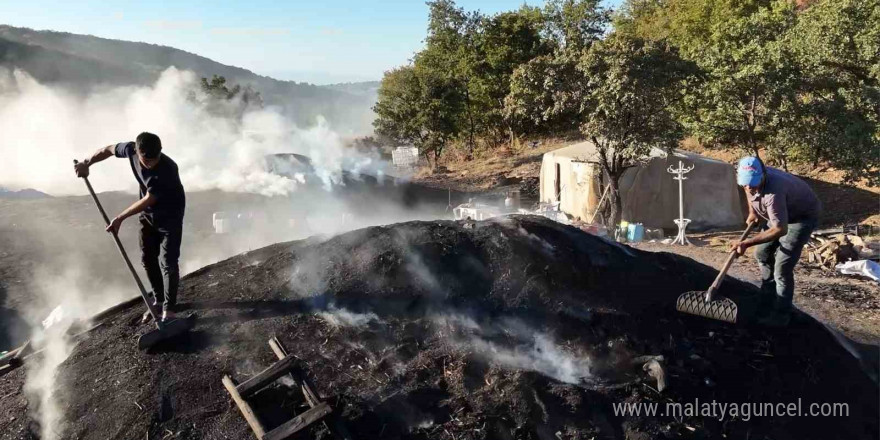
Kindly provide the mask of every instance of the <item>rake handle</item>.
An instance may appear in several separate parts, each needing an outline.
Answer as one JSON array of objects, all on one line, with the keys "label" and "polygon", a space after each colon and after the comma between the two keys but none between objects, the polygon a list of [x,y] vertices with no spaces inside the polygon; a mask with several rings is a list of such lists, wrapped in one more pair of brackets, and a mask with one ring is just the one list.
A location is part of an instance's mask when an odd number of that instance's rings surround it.
[{"label": "rake handle", "polygon": [[[711,302],[716,291],[720,286],[722,281],[737,255],[736,249],[733,249],[730,253],[722,268],[712,284],[706,292],[705,302]],[[743,241],[749,234],[757,222],[751,222],[743,232],[738,241]]]},{"label": "rake handle", "polygon": [[[128,268],[138,287],[142,297],[158,328],[161,329],[162,327],[156,313],[151,305],[145,288],[129,258],[116,232],[112,232],[111,234],[120,253]],[[110,226],[110,220],[92,187],[87,177],[82,177],[94,202],[103,218],[106,225]],[[74,164],[79,163],[74,158]]]}]

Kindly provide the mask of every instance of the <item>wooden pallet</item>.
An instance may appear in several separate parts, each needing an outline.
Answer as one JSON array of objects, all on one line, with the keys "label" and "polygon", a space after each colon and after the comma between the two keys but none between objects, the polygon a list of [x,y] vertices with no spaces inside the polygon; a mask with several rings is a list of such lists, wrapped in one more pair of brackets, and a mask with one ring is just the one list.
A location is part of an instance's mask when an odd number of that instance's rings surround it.
[{"label": "wooden pallet", "polygon": [[[249,379],[237,385],[230,376],[224,376],[222,380],[223,384],[240,410],[256,436],[258,440],[280,440],[287,439],[316,423],[323,422],[330,432],[337,438],[345,440],[353,440],[333,407],[328,403],[321,400],[319,395],[315,391],[315,387],[296,367],[297,360],[295,356],[289,355],[278,339],[274,337],[268,341],[271,348],[279,360],[271,366]],[[283,376],[288,376],[302,392],[305,400],[310,407],[309,410],[293,418],[274,429],[267,432],[250,405],[247,400],[252,397],[260,390]]]}]

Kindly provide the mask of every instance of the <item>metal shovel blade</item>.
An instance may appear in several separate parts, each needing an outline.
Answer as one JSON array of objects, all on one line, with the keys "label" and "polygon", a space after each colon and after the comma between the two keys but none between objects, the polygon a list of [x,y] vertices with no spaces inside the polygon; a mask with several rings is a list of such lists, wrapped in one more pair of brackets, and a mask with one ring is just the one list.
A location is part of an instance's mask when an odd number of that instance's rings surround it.
[{"label": "metal shovel blade", "polygon": [[738,308],[736,304],[731,300],[727,298],[717,296],[710,301],[706,301],[706,291],[690,291],[679,296],[676,303],[676,309],[681,312],[701,316],[708,318],[732,323],[736,323]]},{"label": "metal shovel blade", "polygon": [[152,347],[162,341],[173,338],[182,333],[186,332],[193,327],[195,319],[193,314],[187,317],[173,320],[167,323],[162,324],[161,327],[146,333],[139,337],[138,342],[139,349],[146,350]]}]

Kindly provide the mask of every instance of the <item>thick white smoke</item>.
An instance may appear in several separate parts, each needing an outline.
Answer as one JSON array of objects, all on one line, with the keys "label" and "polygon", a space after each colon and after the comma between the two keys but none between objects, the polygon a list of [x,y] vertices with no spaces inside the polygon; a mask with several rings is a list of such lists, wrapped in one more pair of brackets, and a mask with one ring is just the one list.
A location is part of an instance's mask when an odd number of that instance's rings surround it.
[{"label": "thick white smoke", "polygon": [[67,330],[75,323],[87,323],[89,316],[131,297],[131,290],[118,285],[104,285],[92,279],[84,268],[72,263],[63,271],[59,273],[51,269],[39,270],[32,282],[36,296],[32,302],[33,314],[46,309],[41,304],[58,305],[42,326],[35,326],[31,335],[31,343],[41,352],[26,364],[27,374],[24,391],[28,397],[31,416],[39,423],[42,440],[54,440],[64,438],[65,414],[54,394],[61,385],[57,379],[58,368],[68,357],[75,344]]},{"label": "thick white smoke", "polygon": [[[164,152],[174,159],[180,167],[182,180],[188,191],[211,189],[272,195],[286,194],[296,189],[300,181],[264,171],[261,166],[263,155],[275,153],[300,153],[311,157],[316,167],[316,173],[327,185],[338,181],[344,166],[363,169],[380,166],[373,157],[359,155],[343,146],[343,139],[320,117],[313,128],[299,128],[272,108],[246,110],[239,120],[214,114],[188,99],[189,94],[199,90],[196,75],[172,67],[166,70],[152,87],[114,87],[83,97],[41,84],[21,71],[0,71],[0,152],[5,162],[4,173],[0,173],[0,186],[13,189],[34,188],[54,195],[83,194],[84,186],[74,184],[71,159],[85,157],[103,146],[134,139],[139,132],[148,131],[158,134],[163,142]],[[105,167],[92,175],[93,184],[101,190],[135,190],[135,183],[126,167]]]},{"label": "thick white smoke", "polygon": [[[11,189],[33,188],[54,195],[85,194],[85,186],[74,176],[71,159],[81,159],[110,144],[133,140],[142,130],[158,134],[163,141],[163,151],[177,162],[187,192],[215,189],[231,192],[249,192],[266,196],[285,195],[297,190],[304,180],[301,176],[286,177],[263,170],[263,156],[275,153],[299,153],[311,157],[317,177],[324,183],[322,193],[340,180],[343,169],[350,172],[368,169],[375,174],[382,166],[373,156],[360,154],[344,146],[344,140],[321,118],[309,129],[298,127],[272,108],[251,108],[236,117],[224,117],[192,101],[188,95],[199,90],[196,75],[169,67],[152,87],[113,87],[84,96],[41,84],[21,71],[0,71],[0,154],[5,162],[0,178],[0,187]],[[57,381],[58,368],[67,358],[75,346],[63,327],[92,315],[137,293],[131,284],[110,287],[89,282],[106,269],[81,266],[72,261],[61,261],[45,272],[34,274],[31,322],[35,323],[30,337],[35,347],[44,351],[28,364],[26,388],[33,418],[39,422],[42,439],[64,438],[64,411],[54,397],[54,391],[65,385]],[[184,272],[249,249],[291,237],[285,231],[255,231],[235,237],[224,247],[192,246],[181,255]],[[101,164],[91,171],[90,179],[98,192],[116,190],[137,191],[130,169],[121,162],[111,165]],[[355,226],[342,205],[328,193],[310,195],[329,210],[311,232],[329,232]],[[57,241],[48,246],[56,257],[70,252],[69,260],[89,261],[81,247],[92,244],[71,236],[69,242]],[[65,319],[46,331],[38,324],[48,311],[60,305]],[[339,324],[357,324],[362,317],[339,312]],[[108,237],[100,252],[114,252]],[[121,264],[105,270],[123,271]],[[58,228],[69,228],[70,224],[59,224]],[[189,221],[205,223],[200,217]],[[132,228],[132,220],[123,228]]]}]

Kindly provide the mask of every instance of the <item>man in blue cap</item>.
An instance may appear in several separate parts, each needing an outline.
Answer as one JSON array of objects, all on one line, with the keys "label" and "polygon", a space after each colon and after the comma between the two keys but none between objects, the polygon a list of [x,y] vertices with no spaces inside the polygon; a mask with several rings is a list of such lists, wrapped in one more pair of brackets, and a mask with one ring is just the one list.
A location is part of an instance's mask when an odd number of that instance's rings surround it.
[{"label": "man in blue cap", "polygon": [[740,159],[737,168],[737,183],[744,189],[748,202],[748,213],[747,224],[764,219],[767,223],[767,228],[753,237],[733,243],[731,249],[742,255],[748,247],[756,246],[755,255],[761,270],[762,281],[761,286],[762,291],[773,298],[773,308],[758,321],[767,325],[784,326],[789,323],[794,289],[794,268],[798,261],[802,250],[818,222],[821,205],[816,195],[804,181],[786,172],[765,166],[759,158],[751,156]]}]

